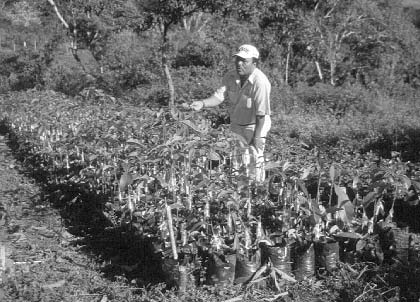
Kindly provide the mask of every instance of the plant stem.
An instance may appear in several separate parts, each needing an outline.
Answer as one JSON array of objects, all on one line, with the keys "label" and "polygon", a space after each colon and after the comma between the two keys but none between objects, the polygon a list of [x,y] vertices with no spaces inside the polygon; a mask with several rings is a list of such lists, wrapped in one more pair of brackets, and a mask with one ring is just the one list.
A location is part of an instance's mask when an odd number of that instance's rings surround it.
[{"label": "plant stem", "polygon": [[178,260],[178,256],[176,243],[174,234],[173,225],[172,215],[170,206],[166,204],[166,200],[165,202],[166,212],[167,216],[167,220],[170,238],[173,256],[174,260]]}]

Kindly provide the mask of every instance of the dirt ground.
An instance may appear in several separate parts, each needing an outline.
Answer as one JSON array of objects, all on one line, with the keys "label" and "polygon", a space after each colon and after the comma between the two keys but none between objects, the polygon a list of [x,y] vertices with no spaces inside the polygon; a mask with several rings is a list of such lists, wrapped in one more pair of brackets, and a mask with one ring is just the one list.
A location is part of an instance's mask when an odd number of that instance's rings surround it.
[{"label": "dirt ground", "polygon": [[74,302],[97,301],[103,302],[110,301],[129,301],[136,289],[127,285],[127,281],[124,277],[115,275],[111,278],[106,277],[103,268],[110,265],[113,260],[107,260],[100,264],[97,255],[90,255],[84,249],[83,244],[78,244],[79,239],[67,231],[63,223],[62,217],[58,210],[54,209],[42,198],[41,189],[32,178],[27,176],[19,162],[14,158],[6,135],[0,133],[0,278],[0,301],[4,302],[15,301],[70,301]]}]

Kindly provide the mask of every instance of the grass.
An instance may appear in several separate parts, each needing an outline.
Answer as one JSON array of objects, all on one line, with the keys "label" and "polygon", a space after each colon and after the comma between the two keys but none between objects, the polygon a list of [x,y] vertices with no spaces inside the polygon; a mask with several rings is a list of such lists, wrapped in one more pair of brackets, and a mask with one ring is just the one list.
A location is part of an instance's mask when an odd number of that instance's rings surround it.
[{"label": "grass", "polygon": [[283,109],[283,113],[274,115],[273,129],[274,135],[292,138],[297,142],[303,143],[312,147],[316,146],[326,151],[330,148],[340,148],[355,152],[366,152],[371,150],[386,158],[390,157],[391,151],[401,152],[404,161],[420,161],[420,155],[416,147],[420,142],[420,105],[414,96],[408,99],[393,98],[372,92],[355,107],[350,108],[343,114],[338,115],[332,111],[329,105],[310,104],[296,103],[287,110]]},{"label": "grass", "polygon": [[404,7],[409,7],[419,9],[420,7],[420,1],[418,0],[403,0],[402,3]]}]

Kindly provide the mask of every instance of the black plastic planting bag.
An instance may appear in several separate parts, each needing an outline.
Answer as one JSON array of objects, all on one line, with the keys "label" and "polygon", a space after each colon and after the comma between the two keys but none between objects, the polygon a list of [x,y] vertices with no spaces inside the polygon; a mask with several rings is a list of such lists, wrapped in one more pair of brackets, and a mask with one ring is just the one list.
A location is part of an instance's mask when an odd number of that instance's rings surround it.
[{"label": "black plastic planting bag", "polygon": [[410,241],[410,245],[408,259],[410,264],[419,265],[420,263],[420,235],[412,234],[411,233]]},{"label": "black plastic planting bag", "polygon": [[357,242],[361,239],[356,236],[353,236],[353,233],[347,233],[345,232],[334,236],[335,240],[339,243],[339,259],[341,262],[353,264],[357,261],[357,257],[356,252]]},{"label": "black plastic planting bag", "polygon": [[262,262],[266,264],[269,260],[274,267],[284,272],[285,273],[290,275],[292,271],[292,267],[291,254],[292,245],[288,243],[285,243],[279,246],[273,246],[263,245],[261,249],[262,249]]},{"label": "black plastic planting bag", "polygon": [[323,240],[314,242],[315,254],[315,262],[317,270],[322,269],[320,270],[324,269],[329,272],[334,271],[337,267],[337,263],[339,259],[339,243],[334,240]]},{"label": "black plastic planting bag", "polygon": [[250,259],[252,260],[246,259],[248,258],[243,255],[239,255],[238,253],[236,261],[235,276],[234,284],[239,284],[247,282],[252,279],[255,273],[258,269],[260,265],[255,259]]},{"label": "black plastic planting bag", "polygon": [[232,285],[234,281],[235,276],[236,258],[236,254],[219,255],[215,253],[209,254],[209,259],[207,265],[207,284],[212,285]]},{"label": "black plastic planting bag", "polygon": [[195,276],[191,273],[194,267],[194,264],[180,265],[178,261],[171,258],[165,258],[162,262],[162,271],[164,275],[165,281],[168,286],[173,287],[173,286],[177,287],[180,292],[185,292],[186,288],[191,288],[191,286],[195,286],[196,284]]},{"label": "black plastic planting bag", "polygon": [[305,244],[296,243],[293,250],[294,266],[294,273],[296,280],[300,281],[309,278],[313,277],[315,273],[315,254],[314,247],[313,243]]},{"label": "black plastic planting bag", "polygon": [[179,287],[180,285],[181,278],[179,270],[179,266],[178,261],[171,258],[164,258],[162,262],[162,269],[165,279],[166,283],[170,286],[175,286]]},{"label": "black plastic planting bag", "polygon": [[408,228],[404,229],[397,228],[393,228],[391,231],[391,235],[392,245],[394,248],[395,253],[395,257],[402,262],[406,264],[408,263],[409,257],[410,237],[410,233],[408,232]]}]

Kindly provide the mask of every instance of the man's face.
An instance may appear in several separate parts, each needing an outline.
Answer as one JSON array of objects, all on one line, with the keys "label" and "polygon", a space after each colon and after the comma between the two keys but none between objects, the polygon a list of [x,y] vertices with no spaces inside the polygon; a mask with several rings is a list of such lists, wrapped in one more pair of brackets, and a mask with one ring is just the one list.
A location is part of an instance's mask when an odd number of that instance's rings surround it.
[{"label": "man's face", "polygon": [[247,58],[247,59],[237,56],[235,56],[235,64],[236,70],[240,77],[241,76],[248,76],[253,72],[256,67],[256,65],[253,61],[253,58]]}]

